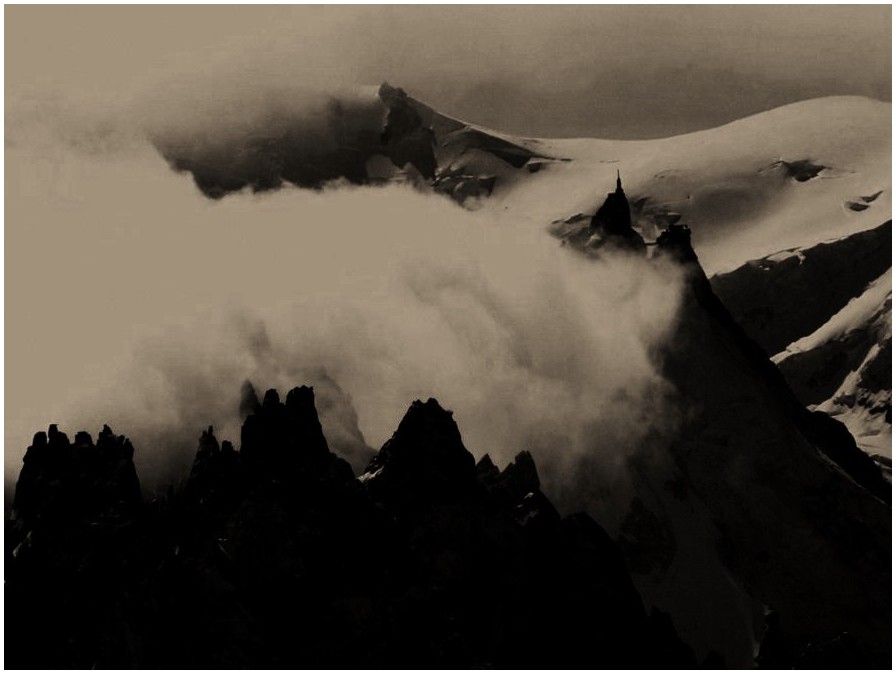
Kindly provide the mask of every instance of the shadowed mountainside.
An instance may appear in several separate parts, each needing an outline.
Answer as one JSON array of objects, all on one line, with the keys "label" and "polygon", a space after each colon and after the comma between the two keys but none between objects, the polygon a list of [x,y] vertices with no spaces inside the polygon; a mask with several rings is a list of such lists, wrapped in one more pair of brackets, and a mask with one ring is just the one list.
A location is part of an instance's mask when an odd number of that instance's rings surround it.
[{"label": "shadowed mountainside", "polygon": [[48,444],[41,432],[29,450],[17,490],[16,509],[7,525],[7,665],[15,667],[363,668],[396,667],[693,667],[693,653],[675,637],[668,615],[645,612],[617,547],[597,523],[583,513],[562,518],[541,491],[534,461],[525,452],[501,472],[486,456],[476,466],[450,414],[432,400],[414,403],[366,473],[356,480],[348,464],[330,452],[318,421],[311,388],[290,390],[284,403],[273,389],[247,411],[239,452],[228,442],[219,443],[211,428],[203,433],[186,488],[152,504],[140,501],[129,442],[104,429],[97,444],[102,460],[95,462],[86,433],[72,446],[52,427]]},{"label": "shadowed mountainside", "polygon": [[[698,619],[710,633],[715,629],[702,615],[726,615],[731,636],[743,630],[754,638],[769,626],[759,626],[770,607],[780,613],[777,628],[787,635],[792,653],[808,654],[845,632],[858,641],[869,662],[888,662],[890,655],[890,486],[872,460],[860,450],[844,426],[823,413],[807,411],[791,392],[779,371],[756,343],[749,339],[714,293],[684,235],[675,238],[661,237],[658,254],[683,261],[689,282],[676,327],[661,358],[664,375],[678,386],[683,424],[667,451],[674,467],[636,466],[642,504],[632,510],[632,526],[622,534],[631,568],[649,569],[634,578],[644,597],[676,615],[677,626]],[[665,564],[637,564],[638,557],[651,547],[644,537],[659,528],[677,546]],[[745,665],[732,654],[749,659],[751,639],[743,639],[739,647],[719,633],[711,642],[736,666]],[[681,635],[697,648],[696,638],[682,628]],[[732,593],[721,605],[713,600],[727,593]],[[706,593],[701,601],[695,593],[701,586]]]},{"label": "shadowed mountainside", "polygon": [[892,224],[888,221],[878,227],[843,238],[806,248],[787,251],[749,262],[730,272],[714,276],[711,280],[714,291],[751,338],[761,345],[770,357],[782,352],[788,345],[810,334],[826,322],[852,299],[861,295],[867,285],[879,277],[891,267]]},{"label": "shadowed mountainside", "polygon": [[810,247],[785,251],[747,263],[734,271],[712,277],[713,288],[746,332],[771,355],[801,403],[835,416],[847,425],[860,447],[888,466],[891,449],[892,356],[891,337],[891,221],[879,227]]},{"label": "shadowed mountainside", "polygon": [[[680,426],[669,438],[648,439],[647,446],[657,446],[629,459],[634,494],[616,535],[641,595],[671,614],[679,632],[701,658],[714,651],[723,655],[728,666],[749,667],[754,661],[754,647],[770,629],[780,646],[766,646],[764,663],[771,667],[812,661],[818,648],[856,662],[888,662],[890,618],[889,586],[890,514],[891,488],[874,461],[859,449],[845,426],[825,413],[806,410],[760,345],[750,339],[713,291],[693,249],[687,225],[672,224],[657,239],[652,257],[656,264],[679,264],[686,278],[682,306],[671,333],[656,355],[657,367],[676,389]],[[565,237],[567,243],[584,254],[599,257],[628,235],[630,219],[623,213],[616,222],[591,224],[589,237]],[[600,497],[589,495],[589,476],[602,468],[587,456],[569,485],[564,485],[559,504],[601,511]],[[622,212],[619,186],[597,213]]]}]

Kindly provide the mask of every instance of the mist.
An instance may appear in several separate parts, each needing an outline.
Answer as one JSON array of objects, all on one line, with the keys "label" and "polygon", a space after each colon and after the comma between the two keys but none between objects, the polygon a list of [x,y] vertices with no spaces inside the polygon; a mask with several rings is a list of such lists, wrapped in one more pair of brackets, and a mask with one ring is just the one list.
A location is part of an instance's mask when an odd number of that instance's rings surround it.
[{"label": "mist", "polygon": [[501,466],[523,449],[533,452],[549,489],[559,493],[586,456],[605,492],[625,480],[625,462],[673,425],[670,402],[675,393],[657,372],[652,355],[674,322],[680,290],[676,269],[628,257],[587,260],[558,245],[536,218],[512,217],[483,203],[475,211],[409,186],[359,187],[336,181],[317,191],[289,187],[266,194],[235,193],[217,202],[203,197],[187,174],[173,172],[134,126],[92,121],[87,114],[31,123],[9,139],[7,150],[7,315],[6,482],[13,481],[32,434],[55,422],[70,435],[81,428],[95,434],[104,423],[132,439],[144,488],[151,489],[186,476],[201,430],[212,424],[219,438],[239,442],[239,389],[247,378],[260,390],[314,384],[325,432],[334,450],[361,466],[364,452],[378,448],[391,435],[411,401],[433,397],[453,412],[467,446],[478,458],[487,453]]}]

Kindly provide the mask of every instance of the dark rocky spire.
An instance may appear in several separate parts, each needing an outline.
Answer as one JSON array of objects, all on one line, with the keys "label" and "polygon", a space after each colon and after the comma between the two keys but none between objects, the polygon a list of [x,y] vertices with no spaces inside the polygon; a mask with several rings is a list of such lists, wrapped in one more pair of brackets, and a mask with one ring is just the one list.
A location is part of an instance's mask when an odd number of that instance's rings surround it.
[{"label": "dark rocky spire", "polygon": [[260,403],[254,387],[250,381],[246,380],[242,385],[240,393],[239,414],[241,420],[245,420],[249,415],[257,412],[260,407]]},{"label": "dark rocky spire", "polygon": [[306,480],[311,476],[325,473],[335,475],[341,480],[353,479],[353,472],[346,462],[331,453],[323,433],[315,405],[313,389],[302,385],[289,391],[284,404],[275,388],[265,392],[262,404],[246,418],[241,431],[240,456],[244,465],[254,477],[266,477],[281,481],[293,482]]},{"label": "dark rocky spire", "polygon": [[475,480],[475,460],[463,444],[460,433],[450,411],[443,409],[434,398],[424,402],[417,400],[413,402],[392,437],[371,461],[363,479],[376,497],[382,497],[386,500],[414,506],[437,499],[451,499],[467,495]]},{"label": "dark rocky spire", "polygon": [[642,252],[646,250],[643,238],[633,229],[629,203],[622,187],[621,176],[617,169],[616,191],[608,193],[604,202],[596,212],[591,221],[591,232],[598,237],[593,247],[601,247],[608,245],[618,248]]}]

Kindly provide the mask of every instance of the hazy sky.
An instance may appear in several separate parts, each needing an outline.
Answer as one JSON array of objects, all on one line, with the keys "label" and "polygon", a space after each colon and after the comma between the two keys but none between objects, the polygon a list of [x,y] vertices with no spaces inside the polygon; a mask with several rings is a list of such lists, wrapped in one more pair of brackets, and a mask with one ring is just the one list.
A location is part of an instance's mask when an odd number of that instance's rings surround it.
[{"label": "hazy sky", "polygon": [[[443,112],[498,129],[537,136],[646,137],[706,128],[796,99],[847,93],[890,98],[890,7],[474,6],[12,6],[6,7],[6,390],[6,474],[13,477],[33,432],[57,421],[70,433],[106,422],[133,438],[144,463],[159,457],[151,429],[184,433],[189,459],[200,429],[234,418],[239,384],[247,375],[261,386],[302,384],[298,366],[324,367],[353,398],[367,440],[376,446],[387,438],[411,399],[433,395],[455,410],[471,449],[508,457],[525,446],[582,447],[596,435],[619,456],[620,442],[636,438],[617,407],[629,408],[636,427],[657,416],[658,375],[646,356],[671,322],[677,284],[632,266],[629,272],[568,265],[533,208],[487,227],[477,226],[488,213],[463,211],[443,199],[404,188],[315,193],[297,190],[211,202],[200,195],[188,177],[170,171],[159,155],[129,134],[143,121],[191,120],[215,134],[222,117],[265,108],[266,86],[333,89],[387,80]],[[230,312],[265,324],[274,350],[260,362]],[[593,291],[618,286],[621,300]],[[362,254],[363,265],[345,254],[346,247]],[[617,422],[595,435],[607,414]],[[513,237],[494,234],[502,224]],[[238,438],[235,426],[220,437]]]},{"label": "hazy sky", "polygon": [[122,96],[144,91],[165,80],[208,76],[276,82],[377,84],[385,79],[448,114],[503,130],[539,136],[657,137],[708,127],[792,101],[833,94],[856,94],[891,100],[891,9],[889,5],[711,6],[264,6],[10,6],[6,7],[6,93],[39,95]]}]

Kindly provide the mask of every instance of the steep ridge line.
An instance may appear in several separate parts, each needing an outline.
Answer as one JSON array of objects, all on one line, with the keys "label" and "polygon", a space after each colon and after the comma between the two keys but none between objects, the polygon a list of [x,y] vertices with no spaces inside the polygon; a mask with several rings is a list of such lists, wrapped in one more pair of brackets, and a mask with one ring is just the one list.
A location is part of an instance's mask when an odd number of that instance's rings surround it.
[{"label": "steep ridge line", "polygon": [[[309,387],[291,389],[283,403],[273,389],[248,410],[239,451],[205,430],[186,486],[157,501],[121,500],[117,495],[133,470],[129,443],[104,431],[98,444],[131,470],[109,472],[90,458],[86,433],[73,446],[52,427],[48,445],[38,433],[18,483],[16,509],[7,526],[7,665],[35,667],[353,667],[695,667],[694,654],[675,636],[669,617],[655,610],[646,613],[617,547],[591,517],[581,513],[562,518],[541,491],[534,461],[524,452],[501,472],[487,456],[475,465],[450,414],[434,400],[414,402],[392,436],[358,481],[347,464],[328,450]],[[95,485],[98,499],[82,496]]]}]

